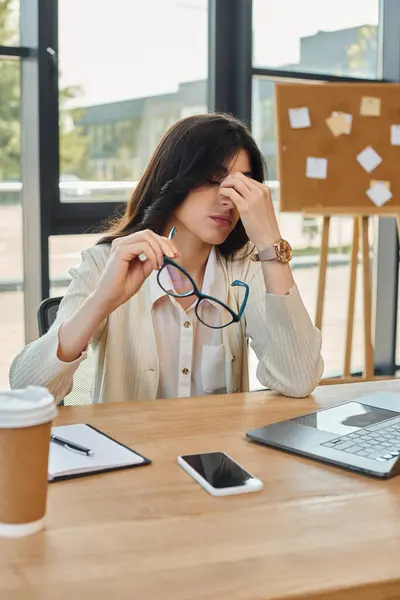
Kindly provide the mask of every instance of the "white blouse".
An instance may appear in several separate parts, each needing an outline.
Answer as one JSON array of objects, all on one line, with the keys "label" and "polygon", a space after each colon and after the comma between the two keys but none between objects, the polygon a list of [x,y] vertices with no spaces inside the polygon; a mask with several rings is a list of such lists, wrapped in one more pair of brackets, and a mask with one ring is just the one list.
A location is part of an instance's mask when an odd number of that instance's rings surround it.
[{"label": "white blouse", "polygon": [[[198,320],[195,313],[196,297],[190,308],[185,311],[175,298],[165,293],[165,288],[174,292],[174,287],[167,269],[163,268],[160,276],[164,290],[158,285],[157,272],[153,271],[149,278],[150,301],[159,362],[159,377],[157,398],[166,398],[196,396],[226,392],[225,355],[221,329],[211,329]],[[216,251],[214,247],[209,256],[203,280],[202,293],[221,299],[226,298],[227,294],[223,272],[216,259]],[[219,309],[214,305],[207,303],[208,319],[210,323],[217,323]]]}]

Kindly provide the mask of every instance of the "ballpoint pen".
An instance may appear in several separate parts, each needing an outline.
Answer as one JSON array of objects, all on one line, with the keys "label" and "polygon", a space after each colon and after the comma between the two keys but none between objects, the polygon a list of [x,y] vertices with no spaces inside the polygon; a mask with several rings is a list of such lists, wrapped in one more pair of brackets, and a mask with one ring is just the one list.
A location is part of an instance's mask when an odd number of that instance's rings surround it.
[{"label": "ballpoint pen", "polygon": [[94,452],[88,448],[87,448],[76,443],[54,435],[51,435],[51,441],[69,450],[76,452],[80,454],[84,454],[87,456],[93,456]]}]

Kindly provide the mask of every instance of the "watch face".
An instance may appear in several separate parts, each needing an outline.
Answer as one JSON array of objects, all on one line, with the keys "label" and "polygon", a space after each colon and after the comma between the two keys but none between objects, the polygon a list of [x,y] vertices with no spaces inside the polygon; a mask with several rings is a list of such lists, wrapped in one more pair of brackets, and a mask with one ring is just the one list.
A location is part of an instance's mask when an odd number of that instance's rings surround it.
[{"label": "watch face", "polygon": [[279,243],[277,247],[277,254],[279,258],[282,262],[288,262],[291,260],[292,256],[292,249],[290,245],[286,240],[282,239]]}]

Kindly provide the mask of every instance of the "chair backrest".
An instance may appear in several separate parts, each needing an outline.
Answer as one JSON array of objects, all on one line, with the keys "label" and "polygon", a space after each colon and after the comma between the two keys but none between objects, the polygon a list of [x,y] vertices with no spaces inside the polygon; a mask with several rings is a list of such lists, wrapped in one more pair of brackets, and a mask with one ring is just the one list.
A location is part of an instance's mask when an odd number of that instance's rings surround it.
[{"label": "chair backrest", "polygon": [[[91,395],[90,391],[94,368],[94,357],[93,352],[89,346],[86,360],[79,367],[74,376],[74,383],[72,391],[64,399],[60,404],[63,405],[74,405],[91,404]],[[43,300],[40,305],[37,312],[38,327],[40,336],[46,334],[56,319],[59,306],[63,297],[54,297]]]},{"label": "chair backrest", "polygon": [[56,297],[52,298],[48,298],[42,301],[37,312],[37,316],[39,332],[40,336],[44,335],[48,331],[55,320],[57,315],[58,309],[62,299],[62,297]]}]

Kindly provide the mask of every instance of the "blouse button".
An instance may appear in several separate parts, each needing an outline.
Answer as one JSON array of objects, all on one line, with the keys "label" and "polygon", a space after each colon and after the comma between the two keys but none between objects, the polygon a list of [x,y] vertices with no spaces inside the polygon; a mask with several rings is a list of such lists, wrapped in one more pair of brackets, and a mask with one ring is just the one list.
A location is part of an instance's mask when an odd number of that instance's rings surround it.
[{"label": "blouse button", "polygon": [[189,369],[187,368],[183,368],[182,370],[182,374],[187,375],[189,373]]}]

